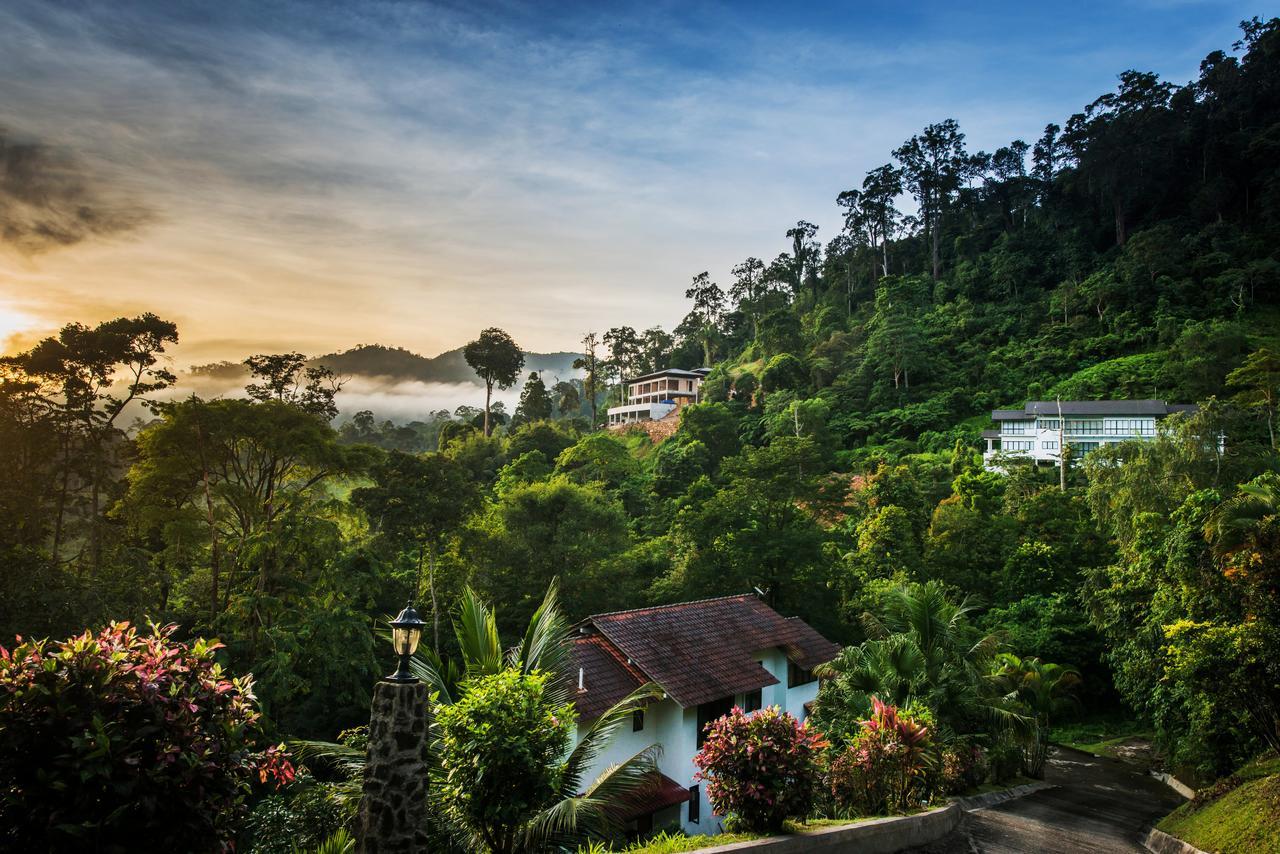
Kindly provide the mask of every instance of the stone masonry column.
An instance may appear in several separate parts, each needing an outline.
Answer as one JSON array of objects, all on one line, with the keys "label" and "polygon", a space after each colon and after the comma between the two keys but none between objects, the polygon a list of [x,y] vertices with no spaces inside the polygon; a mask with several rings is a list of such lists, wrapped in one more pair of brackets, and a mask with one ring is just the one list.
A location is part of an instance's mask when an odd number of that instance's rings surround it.
[{"label": "stone masonry column", "polygon": [[429,694],[426,684],[380,681],[375,686],[372,703],[362,801],[358,818],[357,851],[361,854],[418,854],[429,851],[427,832],[428,806],[428,734],[430,718]]}]

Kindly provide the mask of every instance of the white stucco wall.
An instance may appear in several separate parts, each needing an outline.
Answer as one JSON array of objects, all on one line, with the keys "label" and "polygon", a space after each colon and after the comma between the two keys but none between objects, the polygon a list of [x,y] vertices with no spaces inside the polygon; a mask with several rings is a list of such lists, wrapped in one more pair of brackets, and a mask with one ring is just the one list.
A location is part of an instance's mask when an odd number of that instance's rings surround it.
[{"label": "white stucco wall", "polygon": [[[694,785],[699,785],[700,822],[688,822],[688,803],[660,812],[653,817],[655,831],[676,823],[688,834],[714,834],[723,831],[721,818],[713,814],[704,783],[699,783],[693,779],[697,769],[693,762],[696,753],[697,707],[682,708],[669,698],[649,706],[646,712],[643,731],[633,732],[630,723],[622,726],[586,777],[587,784],[608,766],[624,761],[650,745],[657,744],[663,748],[657,762],[660,772],[687,788]],[[805,717],[804,705],[817,697],[818,682],[814,681],[791,689],[787,688],[788,659],[779,648],[760,651],[755,657],[779,682],[761,690],[764,707],[776,705],[802,721]],[[589,727],[589,722],[579,723],[576,738],[580,739]],[[740,694],[734,698],[737,705],[743,705],[744,696]]]}]

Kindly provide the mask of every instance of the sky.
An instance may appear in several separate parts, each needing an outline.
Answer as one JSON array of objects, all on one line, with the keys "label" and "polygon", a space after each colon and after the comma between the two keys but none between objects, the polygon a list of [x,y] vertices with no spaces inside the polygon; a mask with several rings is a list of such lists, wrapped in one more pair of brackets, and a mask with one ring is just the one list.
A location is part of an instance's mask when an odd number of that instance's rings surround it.
[{"label": "sky", "polygon": [[1201,58],[1236,41],[1239,21],[1267,10],[1234,2],[919,3],[471,2],[63,2],[4,0],[0,4],[0,353],[16,352],[70,321],[89,323],[149,311],[178,323],[181,341],[173,356],[179,366],[288,350],[318,355],[368,343],[402,346],[428,356],[461,345],[487,325],[505,327],[527,351],[572,350],[587,330],[676,324],[687,310],[683,289],[703,269],[727,286],[731,266],[752,254],[767,259],[786,249],[785,230],[801,218],[817,223],[824,242],[841,228],[835,198],[931,121],[957,119],[972,151],[1034,138],[1113,87],[1123,69],[1151,70],[1178,84],[1194,79]]}]

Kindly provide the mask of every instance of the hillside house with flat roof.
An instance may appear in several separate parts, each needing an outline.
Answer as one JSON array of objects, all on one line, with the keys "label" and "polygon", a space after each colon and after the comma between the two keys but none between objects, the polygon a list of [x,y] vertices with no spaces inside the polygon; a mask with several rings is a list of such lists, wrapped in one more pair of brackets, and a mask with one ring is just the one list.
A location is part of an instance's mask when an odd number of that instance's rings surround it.
[{"label": "hillside house with flat roof", "polygon": [[1021,409],[996,409],[991,414],[996,427],[982,432],[985,443],[984,463],[988,469],[1000,469],[1002,462],[1028,459],[1036,463],[1059,464],[1062,445],[1069,445],[1072,458],[1077,459],[1103,445],[1135,440],[1150,440],[1156,436],[1159,422],[1171,414],[1196,411],[1195,404],[1170,404],[1161,400],[1140,400],[1066,401],[1030,401]]},{"label": "hillside house with flat roof", "polygon": [[622,405],[611,407],[607,410],[607,425],[612,428],[620,428],[643,421],[658,420],[678,412],[684,405],[699,402],[701,383],[710,369],[702,368],[687,370],[673,368],[641,375],[624,381],[624,399]]}]

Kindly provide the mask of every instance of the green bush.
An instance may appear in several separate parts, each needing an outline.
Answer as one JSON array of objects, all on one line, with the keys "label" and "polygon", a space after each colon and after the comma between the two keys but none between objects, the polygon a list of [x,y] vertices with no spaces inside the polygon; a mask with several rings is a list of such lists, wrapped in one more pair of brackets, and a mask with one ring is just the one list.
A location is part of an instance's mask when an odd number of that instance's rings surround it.
[{"label": "green bush", "polygon": [[828,784],[839,811],[851,815],[876,815],[906,811],[919,806],[928,793],[929,750],[931,737],[929,728],[896,708],[872,697],[872,716],[861,723],[862,730],[831,763],[828,775]]},{"label": "green bush", "polygon": [[572,705],[555,706],[547,697],[548,675],[509,670],[469,680],[461,697],[452,705],[439,708],[441,763],[446,772],[441,794],[455,820],[480,838],[491,850],[508,851],[523,824],[556,799],[562,758],[567,753],[575,717]]},{"label": "green bush", "polygon": [[301,779],[286,790],[262,799],[252,810],[245,822],[244,828],[250,854],[292,854],[299,849],[310,850],[320,847],[329,837],[345,829],[354,817],[352,813],[355,802],[341,798],[332,784]]}]

